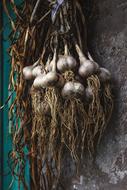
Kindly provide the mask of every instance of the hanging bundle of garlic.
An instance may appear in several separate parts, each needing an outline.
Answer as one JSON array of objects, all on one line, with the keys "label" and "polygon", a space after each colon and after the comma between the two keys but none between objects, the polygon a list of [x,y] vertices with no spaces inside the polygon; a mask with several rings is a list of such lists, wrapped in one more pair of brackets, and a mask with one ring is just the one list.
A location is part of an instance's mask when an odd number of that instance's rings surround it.
[{"label": "hanging bundle of garlic", "polygon": [[84,150],[88,150],[92,153],[100,139],[109,120],[112,112],[113,104],[110,85],[111,75],[107,69],[99,67],[99,64],[94,61],[87,49],[86,28],[85,18],[82,6],[86,2],[77,0],[70,1],[68,0],[59,0],[53,1],[49,0],[41,1],[31,0],[33,1],[23,1],[22,9],[19,8],[11,1],[12,6],[17,17],[15,23],[12,21],[14,28],[14,34],[11,34],[14,41],[10,47],[12,59],[12,68],[10,76],[10,88],[15,89],[16,97],[10,108],[10,118],[16,118],[13,124],[14,133],[13,134],[13,150],[8,157],[14,161],[23,160],[13,166],[13,171],[16,171],[17,165],[23,169],[16,174],[19,178],[19,183],[22,181],[26,190],[27,188],[24,177],[21,173],[24,169],[25,161],[25,153],[24,148],[27,146],[31,169],[32,189],[51,189],[60,183],[61,169],[61,164],[63,160],[63,155],[65,151],[69,152],[77,166],[84,153]]}]

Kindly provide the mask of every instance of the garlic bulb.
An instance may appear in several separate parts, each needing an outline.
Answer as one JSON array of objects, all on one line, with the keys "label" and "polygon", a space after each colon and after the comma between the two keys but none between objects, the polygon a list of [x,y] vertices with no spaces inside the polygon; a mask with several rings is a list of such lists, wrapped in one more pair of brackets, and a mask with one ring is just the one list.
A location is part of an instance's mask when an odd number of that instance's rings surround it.
[{"label": "garlic bulb", "polygon": [[110,81],[111,77],[111,73],[106,69],[104,68],[100,68],[100,72],[98,76],[100,80],[100,81],[105,82],[106,82]]},{"label": "garlic bulb", "polygon": [[52,71],[51,71],[44,75],[41,75],[35,78],[33,85],[35,88],[44,88],[53,86],[57,83],[59,79],[59,75],[56,71],[56,52],[55,50],[53,58],[50,64],[54,66],[52,66]]},{"label": "garlic bulb", "polygon": [[73,70],[77,65],[77,63],[75,59],[73,59],[75,58],[69,55],[66,57],[68,69]]},{"label": "garlic bulb", "polygon": [[62,90],[62,96],[66,98],[66,97],[70,97],[68,98],[72,97],[76,97],[80,96],[80,97],[84,95],[85,90],[83,85],[81,83],[77,82],[72,82],[70,81],[66,83],[65,84]]},{"label": "garlic bulb", "polygon": [[23,68],[23,74],[25,79],[28,80],[32,79],[33,78],[32,71],[33,66],[27,66]]},{"label": "garlic bulb", "polygon": [[86,58],[84,54],[82,52],[78,45],[76,43],[76,49],[79,57],[80,63],[79,71],[78,71],[80,76],[84,78],[86,78],[97,72],[99,69],[99,67],[97,63],[96,62]]},{"label": "garlic bulb", "polygon": [[23,73],[24,77],[26,80],[30,80],[34,78],[33,73],[33,69],[36,68],[36,67],[38,64],[40,60],[39,58],[33,65],[27,66],[23,68]]},{"label": "garlic bulb", "polygon": [[60,57],[57,63],[57,68],[59,72],[63,73],[68,70],[74,70],[77,65],[77,63],[75,59],[75,58],[70,55],[68,55],[68,52],[67,45],[65,45],[65,52],[63,56],[60,56]]},{"label": "garlic bulb", "polygon": [[32,73],[33,77],[37,77],[37,76],[42,74],[43,72],[42,66],[40,65],[36,66],[34,69],[33,67]]},{"label": "garlic bulb", "polygon": [[68,66],[67,65],[67,61],[65,56],[60,56],[60,57],[57,63],[57,70],[60,72],[65,72]]}]

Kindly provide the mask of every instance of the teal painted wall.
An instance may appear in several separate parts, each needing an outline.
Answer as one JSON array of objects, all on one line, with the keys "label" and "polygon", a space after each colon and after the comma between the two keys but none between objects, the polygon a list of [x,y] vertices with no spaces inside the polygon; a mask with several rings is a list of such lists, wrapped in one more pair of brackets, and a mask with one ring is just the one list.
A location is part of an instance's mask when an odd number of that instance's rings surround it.
[{"label": "teal painted wall", "polygon": [[[8,158],[8,153],[11,149],[12,145],[11,140],[11,136],[9,133],[9,128],[8,113],[8,109],[9,105],[8,105],[1,111],[0,112],[0,175],[0,190],[8,190],[8,188],[11,190],[18,190],[18,182],[15,180],[13,178],[9,172],[10,172],[7,162]],[[8,36],[11,30],[11,29],[8,18],[3,9],[2,4],[0,1],[0,25],[2,28],[2,33],[0,28],[1,35],[0,40],[0,105],[2,105],[6,100],[9,95],[8,89],[9,77],[10,66],[9,61],[9,56],[7,52],[8,48],[10,44],[9,41]],[[25,172],[25,176],[27,180],[28,183],[26,184],[30,184],[29,171],[29,164],[28,162],[26,168]],[[23,190],[23,186],[19,189]],[[11,99],[9,103],[10,104],[11,103]],[[12,183],[13,180],[13,185]]]}]

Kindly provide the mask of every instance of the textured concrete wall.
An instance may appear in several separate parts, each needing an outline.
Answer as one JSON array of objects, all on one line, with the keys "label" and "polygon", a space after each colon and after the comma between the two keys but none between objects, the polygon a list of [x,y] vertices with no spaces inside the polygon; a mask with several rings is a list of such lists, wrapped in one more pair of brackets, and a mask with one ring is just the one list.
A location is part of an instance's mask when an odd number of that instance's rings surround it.
[{"label": "textured concrete wall", "polygon": [[[84,158],[84,163],[88,163],[82,166],[81,174],[83,177],[83,185],[77,185],[77,190],[127,190],[127,0],[97,0],[96,5],[96,9],[94,17],[91,21],[89,28],[91,32],[89,32],[89,37],[90,41],[89,46],[92,54],[96,61],[101,65],[107,68],[111,71],[113,78],[113,82],[114,96],[115,106],[113,116],[111,121],[105,133],[97,152],[96,157],[93,165],[89,160]],[[71,189],[73,189],[72,186],[71,184]]]}]

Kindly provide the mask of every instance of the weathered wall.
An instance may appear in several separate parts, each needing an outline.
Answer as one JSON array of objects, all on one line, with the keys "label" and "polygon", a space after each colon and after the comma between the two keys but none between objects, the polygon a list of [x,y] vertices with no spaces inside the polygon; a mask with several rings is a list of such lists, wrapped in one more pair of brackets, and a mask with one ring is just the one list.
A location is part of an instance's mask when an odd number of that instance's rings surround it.
[{"label": "weathered wall", "polygon": [[[107,68],[111,71],[113,78],[114,99],[115,105],[113,116],[111,121],[105,133],[101,143],[99,147],[98,146],[98,151],[95,159],[94,164],[87,160],[87,168],[85,164],[81,173],[84,177],[83,178],[83,184],[77,189],[82,190],[127,190],[127,0],[97,0],[96,5],[96,9],[94,17],[91,21],[89,28],[91,32],[89,34],[90,43],[89,44],[91,52],[96,61],[101,65]],[[86,163],[85,158],[84,161]]]}]

